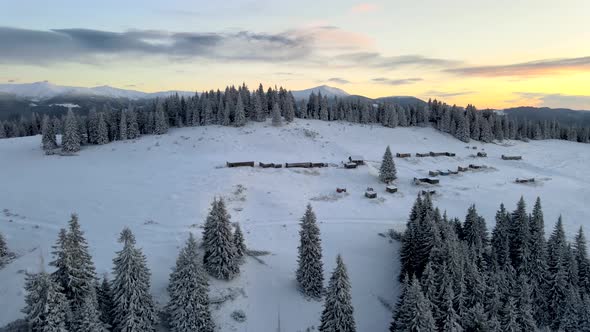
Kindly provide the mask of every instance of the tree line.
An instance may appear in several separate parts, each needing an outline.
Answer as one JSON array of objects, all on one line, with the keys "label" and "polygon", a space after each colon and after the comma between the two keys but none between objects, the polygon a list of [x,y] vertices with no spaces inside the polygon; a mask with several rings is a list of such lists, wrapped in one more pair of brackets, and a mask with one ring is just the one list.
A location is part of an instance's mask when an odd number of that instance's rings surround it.
[{"label": "tree line", "polygon": [[586,240],[581,227],[572,243],[567,241],[560,216],[548,239],[545,238],[544,219],[540,199],[536,200],[531,214],[527,212],[524,199],[520,199],[514,211],[508,211],[502,204],[495,215],[496,224],[490,236],[487,229],[485,219],[479,215],[474,205],[469,208],[463,222],[456,218],[450,219],[433,205],[429,196],[418,196],[411,211],[405,231],[401,237],[401,247],[400,252],[402,289],[390,328],[392,332],[403,331],[590,331],[590,262],[587,255]]},{"label": "tree line", "polygon": [[[79,145],[92,144],[105,144],[111,141],[137,138],[141,135],[164,134],[171,127],[214,125],[243,126],[249,121],[264,121],[270,117],[274,125],[280,125],[282,121],[289,122],[295,118],[314,119],[326,121],[345,121],[354,123],[379,124],[387,127],[430,126],[466,142],[473,140],[488,142],[495,140],[513,139],[524,140],[558,139],[588,143],[590,139],[590,127],[569,125],[556,121],[519,121],[489,110],[478,110],[472,105],[463,108],[430,99],[426,105],[403,105],[388,101],[377,101],[354,97],[328,97],[319,93],[312,92],[307,100],[295,100],[291,92],[281,87],[264,89],[262,85],[252,91],[245,85],[228,87],[223,91],[208,91],[189,97],[174,95],[145,103],[132,103],[124,109],[113,109],[107,105],[100,111],[93,109],[87,114],[67,114],[58,118],[33,113],[30,119],[21,118],[12,120],[0,121],[0,138],[46,134],[51,137],[68,132],[71,139],[79,141]],[[68,147],[76,149],[77,143]],[[47,148],[53,148],[51,142]]]}]

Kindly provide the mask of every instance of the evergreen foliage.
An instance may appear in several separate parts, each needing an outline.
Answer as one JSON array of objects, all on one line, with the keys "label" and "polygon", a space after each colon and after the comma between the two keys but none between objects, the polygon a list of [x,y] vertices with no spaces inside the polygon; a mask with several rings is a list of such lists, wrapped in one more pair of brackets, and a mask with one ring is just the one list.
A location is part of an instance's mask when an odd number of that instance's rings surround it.
[{"label": "evergreen foliage", "polygon": [[388,145],[383,156],[382,162],[380,167],[379,176],[380,180],[385,183],[389,183],[397,178],[396,168],[394,163],[392,154],[389,146]]},{"label": "evergreen foliage", "polygon": [[204,252],[203,261],[206,271],[212,276],[219,279],[230,280],[239,274],[239,260],[236,253],[230,221],[230,216],[226,209],[224,199],[215,199],[212,204],[211,210],[207,218],[203,235],[203,240]]},{"label": "evergreen foliage", "polygon": [[323,271],[322,253],[320,232],[315,215],[310,204],[308,204],[304,215],[301,219],[299,235],[300,235],[300,243],[298,247],[298,267],[296,273],[296,279],[300,289],[304,295],[317,299],[321,298],[323,291],[323,284],[324,280]]},{"label": "evergreen foliage", "polygon": [[344,264],[340,255],[338,255],[336,261],[336,266],[331,276],[326,293],[326,297],[323,311],[321,317],[321,322],[318,330],[321,332],[352,332],[356,331],[356,324],[354,318],[354,310],[352,304],[351,291],[351,287],[346,267]]}]

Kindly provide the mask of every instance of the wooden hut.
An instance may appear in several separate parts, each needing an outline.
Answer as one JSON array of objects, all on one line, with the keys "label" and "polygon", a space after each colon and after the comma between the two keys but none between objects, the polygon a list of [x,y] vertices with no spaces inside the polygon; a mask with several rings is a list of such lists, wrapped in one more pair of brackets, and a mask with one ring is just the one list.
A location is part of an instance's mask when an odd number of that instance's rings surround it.
[{"label": "wooden hut", "polygon": [[484,169],[488,167],[485,165],[478,165],[470,164],[469,167],[471,169]]},{"label": "wooden hut", "polygon": [[445,156],[450,157],[455,157],[456,155],[456,153],[449,152],[445,152]]},{"label": "wooden hut", "polygon": [[411,157],[411,154],[409,153],[396,153],[396,157],[399,158],[407,158]]},{"label": "wooden hut", "polygon": [[465,172],[469,170],[469,167],[464,167],[458,166],[458,167],[457,171],[460,172]]},{"label": "wooden hut", "polygon": [[531,178],[521,179],[518,178],[514,181],[517,183],[533,183],[535,182],[535,178]]},{"label": "wooden hut", "polygon": [[446,153],[444,152],[429,152],[429,154],[431,157],[446,156]]},{"label": "wooden hut", "polygon": [[326,167],[329,165],[326,163],[311,163],[311,167],[317,167],[321,168],[322,167]]},{"label": "wooden hut", "polygon": [[276,164],[274,164],[274,168],[281,168],[284,166],[282,164],[278,163]]},{"label": "wooden hut", "polygon": [[347,189],[345,188],[336,188],[336,192],[339,193],[346,193],[347,191]]},{"label": "wooden hut", "polygon": [[231,168],[236,167],[253,167],[255,166],[255,162],[253,161],[248,161],[246,162],[226,162],[226,166]]},{"label": "wooden hut", "polygon": [[447,173],[448,171],[449,175],[455,175],[459,174],[459,173],[458,169],[457,171],[448,170]]},{"label": "wooden hut", "polygon": [[374,188],[368,187],[366,191],[365,192],[365,197],[372,199],[376,198],[377,197],[377,193],[372,189]]},{"label": "wooden hut", "polygon": [[358,165],[356,163],[352,162],[347,162],[349,163],[345,163],[344,165],[346,169],[353,169],[357,168]]},{"label": "wooden hut", "polygon": [[500,157],[504,160],[522,160],[522,156],[511,156],[503,155]]},{"label": "wooden hut", "polygon": [[416,157],[428,157],[431,155],[428,153],[416,153],[416,155],[415,153]]},{"label": "wooden hut", "polygon": [[487,153],[485,152],[477,152],[476,156],[479,157],[487,157]]},{"label": "wooden hut", "polygon": [[399,189],[395,186],[391,185],[387,185],[386,187],[386,191],[389,193],[396,193],[398,190]]},{"label": "wooden hut", "polygon": [[275,164],[273,163],[267,163],[259,162],[259,166],[263,168],[274,168],[275,166]]},{"label": "wooden hut", "polygon": [[450,172],[448,171],[438,171],[438,173],[442,176],[449,176],[450,174]]},{"label": "wooden hut", "polygon": [[414,183],[418,185],[419,184],[423,183],[434,184],[439,184],[439,180],[438,179],[426,178],[414,178]]},{"label": "wooden hut", "polygon": [[357,155],[353,155],[348,157],[349,161],[349,162],[354,163],[358,165],[364,165],[364,158],[361,156]]},{"label": "wooden hut", "polygon": [[432,177],[440,175],[439,171],[429,171],[429,176],[434,176]]}]

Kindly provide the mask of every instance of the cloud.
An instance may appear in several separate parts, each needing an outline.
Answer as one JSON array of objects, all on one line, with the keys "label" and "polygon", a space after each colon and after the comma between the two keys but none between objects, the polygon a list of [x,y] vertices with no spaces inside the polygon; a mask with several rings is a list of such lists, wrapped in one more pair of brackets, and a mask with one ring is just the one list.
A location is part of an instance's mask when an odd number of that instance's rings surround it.
[{"label": "cloud", "polygon": [[350,12],[354,14],[364,13],[373,12],[377,10],[378,8],[377,4],[371,3],[361,3],[354,6],[350,9]]},{"label": "cloud", "polygon": [[452,60],[426,57],[419,55],[384,56],[382,54],[375,52],[354,52],[335,56],[333,60],[337,63],[345,65],[350,65],[363,66],[382,69],[393,69],[404,66],[427,67],[445,67],[458,64],[460,62]]},{"label": "cloud", "polygon": [[429,96],[440,97],[453,97],[467,95],[475,93],[475,91],[471,91],[469,90],[465,91],[451,92],[447,92],[435,90],[430,90],[425,92],[425,95]]},{"label": "cloud", "polygon": [[326,81],[328,82],[340,84],[347,84],[351,83],[351,82],[345,79],[337,77],[333,77],[335,78],[330,78]]},{"label": "cloud", "polygon": [[514,92],[517,98],[505,101],[507,102],[522,105],[530,105],[557,108],[567,108],[581,110],[590,110],[590,95],[571,95],[556,93],[546,93],[524,92]]},{"label": "cloud", "polygon": [[444,71],[458,75],[469,76],[498,77],[507,76],[526,76],[549,75],[572,71],[590,71],[590,56],[585,57],[554,59],[549,59],[520,63],[504,65],[480,66],[464,67],[447,69]]},{"label": "cloud", "polygon": [[371,80],[372,82],[380,84],[396,86],[399,85],[404,85],[411,84],[422,81],[424,80],[421,78],[415,78],[395,79],[390,79],[381,77],[379,78],[375,78]]}]

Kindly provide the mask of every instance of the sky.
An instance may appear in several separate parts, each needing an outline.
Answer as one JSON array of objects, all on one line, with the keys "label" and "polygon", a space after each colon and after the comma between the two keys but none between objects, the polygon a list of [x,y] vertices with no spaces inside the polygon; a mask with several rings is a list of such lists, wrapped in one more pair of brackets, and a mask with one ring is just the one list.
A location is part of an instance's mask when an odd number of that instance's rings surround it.
[{"label": "sky", "polygon": [[319,1],[233,0],[215,1],[185,0],[105,0],[97,1],[51,0],[4,1],[0,8],[0,83],[27,83],[47,80],[55,84],[90,87],[104,85],[150,92],[166,90],[201,91],[245,83],[251,87],[275,85],[297,90],[325,84],[340,88],[350,93],[373,97],[410,95],[425,99],[434,98],[462,106],[473,104],[479,108],[501,108],[523,105],[590,109],[590,0],[477,0],[389,0],[373,1],[325,0]]}]

